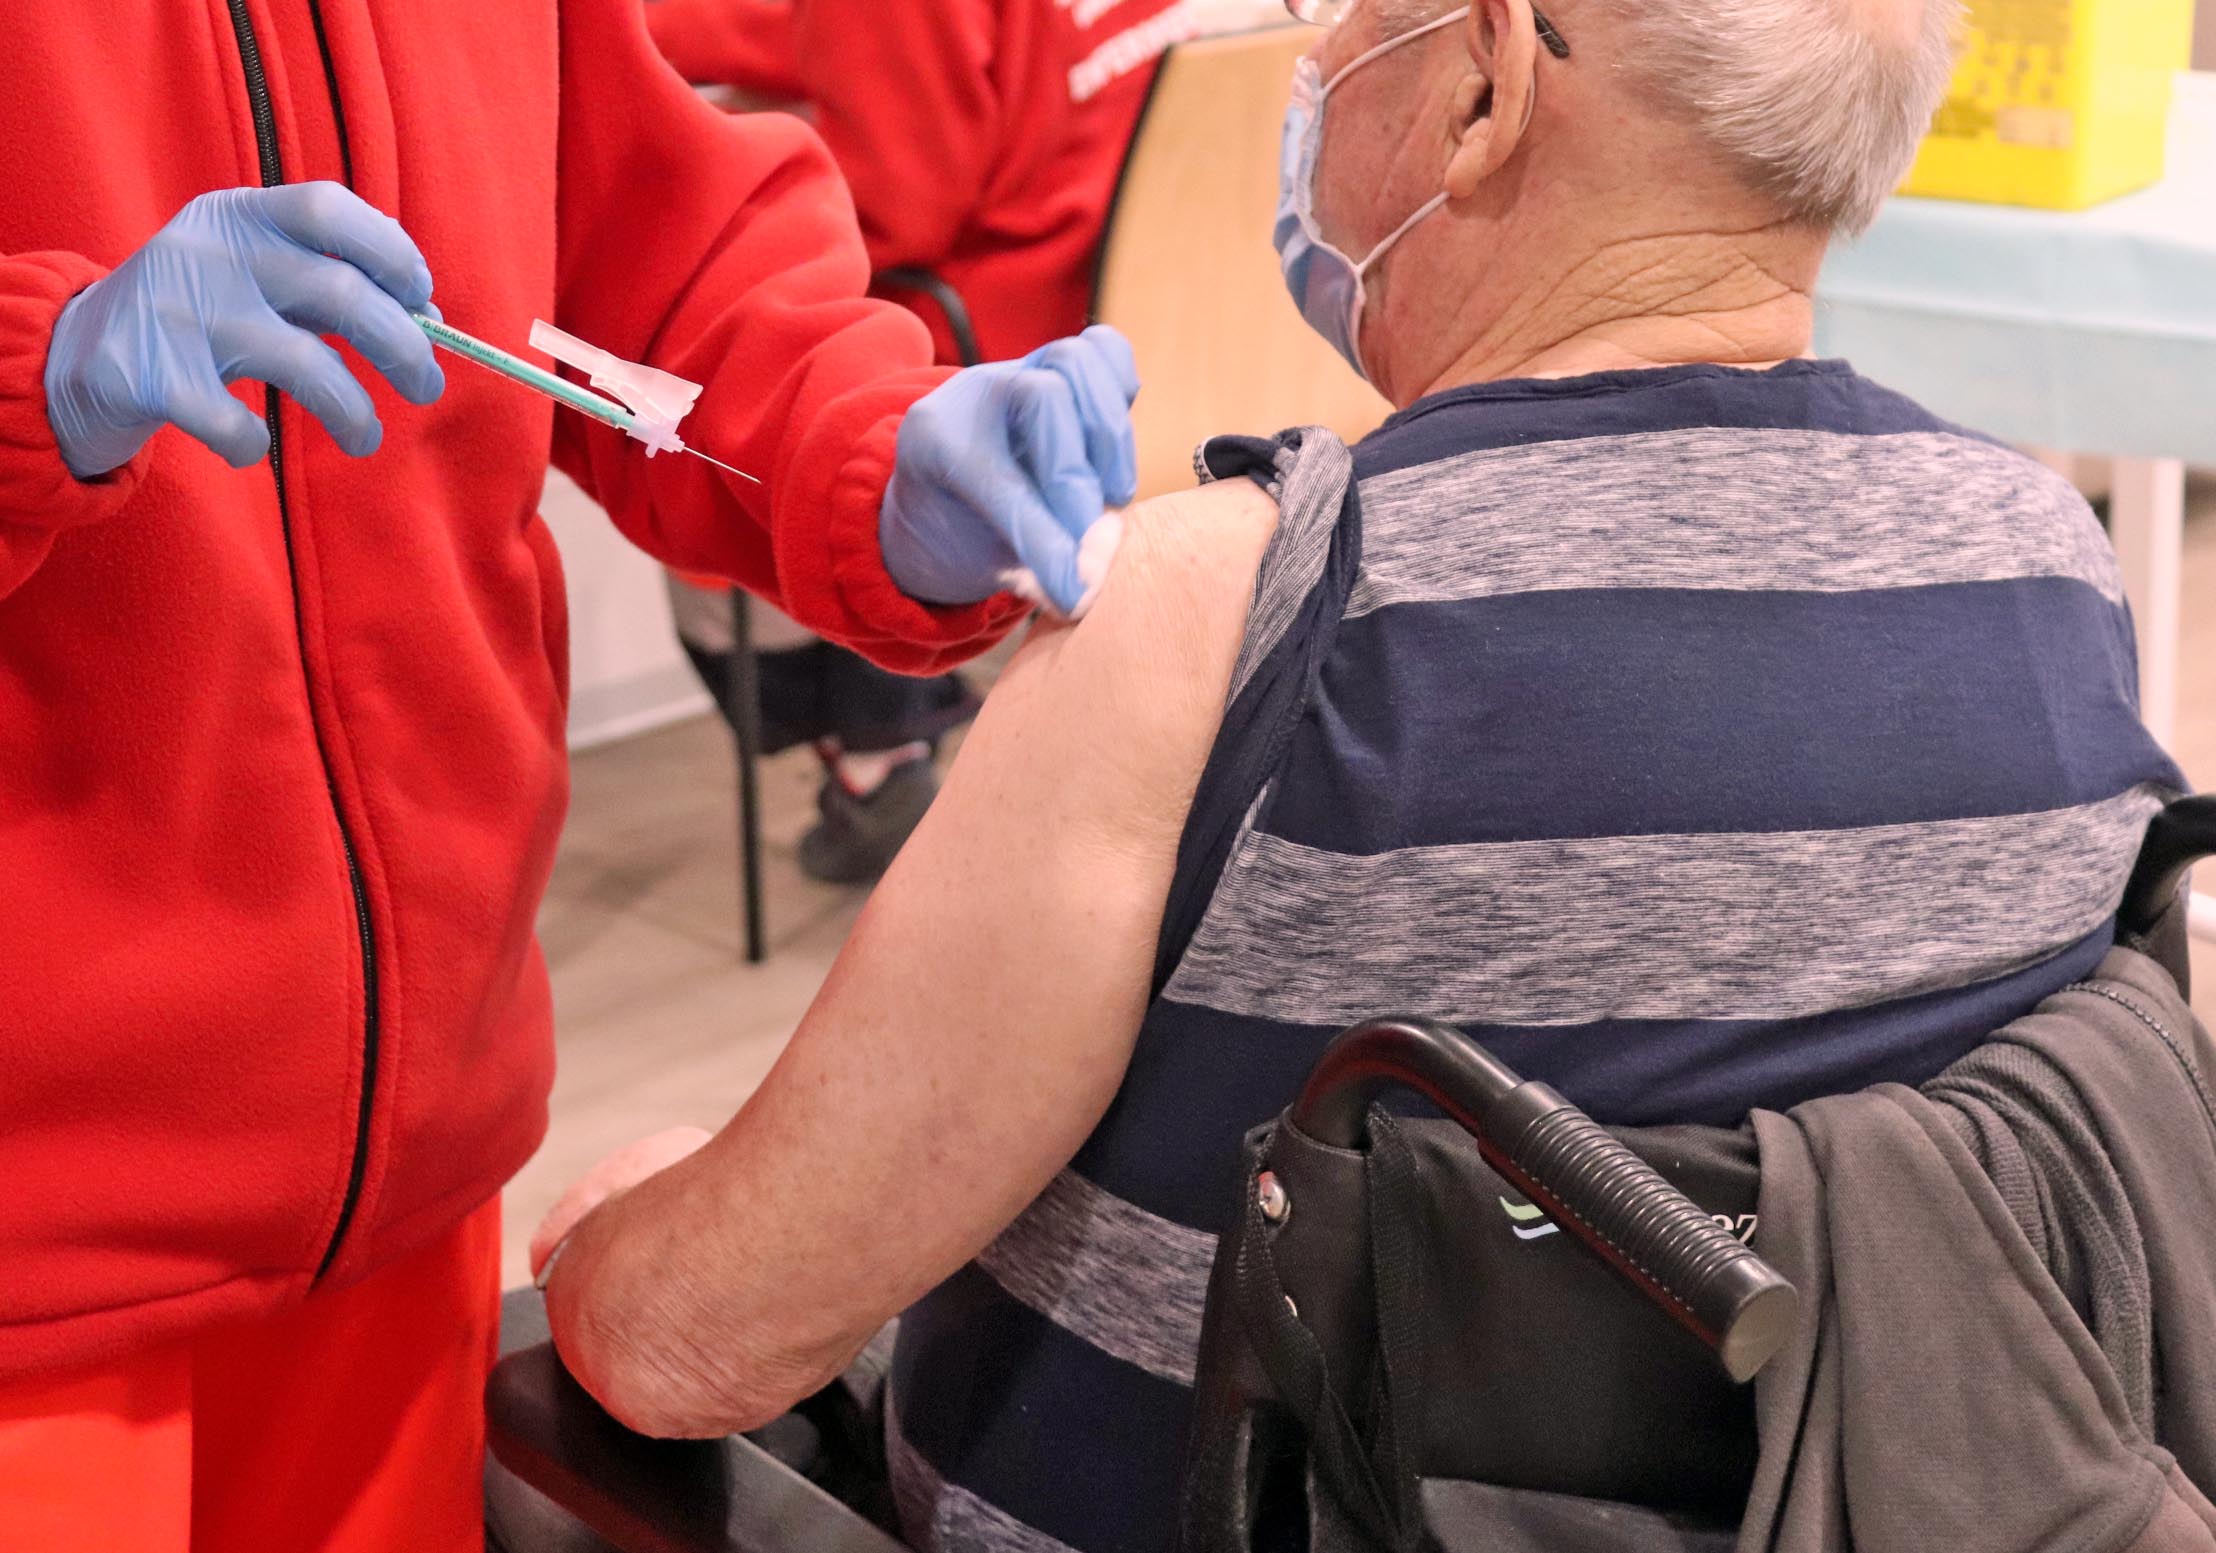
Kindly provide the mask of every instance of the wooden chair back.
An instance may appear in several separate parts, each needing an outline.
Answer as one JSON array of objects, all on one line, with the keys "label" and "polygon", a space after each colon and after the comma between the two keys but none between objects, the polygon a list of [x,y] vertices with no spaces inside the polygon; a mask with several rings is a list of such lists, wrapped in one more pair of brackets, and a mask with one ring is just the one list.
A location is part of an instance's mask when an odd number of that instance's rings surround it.
[{"label": "wooden chair back", "polygon": [[1135,410],[1142,498],[1193,485],[1192,452],[1208,436],[1227,433],[1269,434],[1294,425],[1327,425],[1351,442],[1376,426],[1390,409],[1301,319],[1282,282],[1271,242],[1283,110],[1295,62],[1314,37],[1312,28],[1289,25],[1181,44],[1166,55],[1128,158],[1103,245],[1095,316],[1125,333],[1135,348],[1144,386]]}]

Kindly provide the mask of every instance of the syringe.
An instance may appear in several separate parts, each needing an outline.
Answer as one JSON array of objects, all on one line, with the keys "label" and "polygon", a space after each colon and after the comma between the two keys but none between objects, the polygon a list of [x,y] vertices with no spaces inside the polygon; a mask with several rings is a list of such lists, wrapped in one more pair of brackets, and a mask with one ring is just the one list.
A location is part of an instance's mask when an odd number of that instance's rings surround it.
[{"label": "syringe", "polygon": [[[642,434],[635,413],[616,401],[567,380],[424,313],[411,313],[411,317],[435,344],[642,441],[654,445],[658,439]],[[757,478],[681,442],[671,430],[659,439],[663,445],[687,452],[752,483],[761,484]]]}]

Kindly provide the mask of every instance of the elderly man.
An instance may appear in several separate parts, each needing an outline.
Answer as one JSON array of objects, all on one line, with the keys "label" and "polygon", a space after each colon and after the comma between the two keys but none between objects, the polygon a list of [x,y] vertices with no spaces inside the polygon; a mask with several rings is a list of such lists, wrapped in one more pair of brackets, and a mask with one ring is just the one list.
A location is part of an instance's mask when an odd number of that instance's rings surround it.
[{"label": "elderly man", "polygon": [[[1953,0],[1549,0],[1483,0],[1459,9],[1358,0],[1321,35],[1296,84],[1279,241],[1303,311],[1404,408],[1351,454],[1319,431],[1209,445],[1217,484],[1131,512],[1118,563],[1084,624],[1037,634],[995,690],[939,801],[874,898],[815,1006],[762,1090],[712,1142],[592,1211],[561,1246],[548,1295],[566,1362],[622,1418],[653,1433],[702,1434],[762,1422],[832,1373],[899,1311],[891,1446],[907,1536],[923,1548],[1167,1548],[1202,1290],[1214,1240],[1233,1216],[1241,1131],[1277,1112],[1341,1024],[1386,1009],[1449,1017],[1610,1122],[1737,1121],[1750,1109],[1932,1074],[2098,961],[2146,818],[2180,778],[2137,720],[2127,617],[2101,533],[2071,487],[1810,351],[1811,291],[1830,235],[1867,223],[1905,166],[1947,76]],[[541,1255],[583,1211],[694,1141],[666,1136],[585,1181],[542,1232]]]}]

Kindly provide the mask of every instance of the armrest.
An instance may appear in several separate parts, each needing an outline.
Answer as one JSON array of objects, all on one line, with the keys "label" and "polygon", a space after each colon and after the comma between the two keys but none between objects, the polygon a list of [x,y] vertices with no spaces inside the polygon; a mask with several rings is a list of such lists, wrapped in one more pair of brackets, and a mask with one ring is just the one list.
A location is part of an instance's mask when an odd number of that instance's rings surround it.
[{"label": "armrest", "polygon": [[535,1290],[509,1295],[504,1311],[503,1347],[512,1349],[495,1369],[487,1388],[488,1443],[499,1463],[625,1553],[906,1553],[894,1540],[753,1441],[735,1436],[719,1441],[661,1441],[634,1434],[615,1421],[567,1373],[549,1342],[517,1347],[514,1330],[543,1320]]}]

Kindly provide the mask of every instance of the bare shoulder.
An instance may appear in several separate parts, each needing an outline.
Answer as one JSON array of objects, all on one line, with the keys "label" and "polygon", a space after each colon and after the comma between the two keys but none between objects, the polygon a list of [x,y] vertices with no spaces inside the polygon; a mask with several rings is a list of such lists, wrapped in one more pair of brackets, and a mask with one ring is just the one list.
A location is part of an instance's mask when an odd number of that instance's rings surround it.
[{"label": "bare shoulder", "polygon": [[1165,670],[1175,664],[1205,679],[1219,663],[1226,684],[1243,634],[1257,570],[1279,519],[1275,500],[1244,479],[1222,482],[1157,498],[1134,506],[1122,515],[1122,538],[1097,601],[1073,639],[1096,638],[1094,650],[1143,656]]},{"label": "bare shoulder", "polygon": [[1078,625],[1041,623],[998,682],[948,786],[948,795],[984,778],[971,753],[983,745],[1010,779],[999,795],[1050,790],[1093,833],[1123,844],[1173,842],[1219,724],[1246,627],[1257,571],[1277,522],[1276,503],[1249,482],[1236,480],[1149,501],[1124,512],[1122,537],[1096,600]]},{"label": "bare shoulder", "polygon": [[1257,566],[1279,519],[1276,501],[1250,481],[1237,478],[1175,493],[1139,504],[1124,513],[1124,546],[1117,563],[1143,572],[1149,585],[1167,580],[1167,575],[1191,576],[1196,568]]}]

